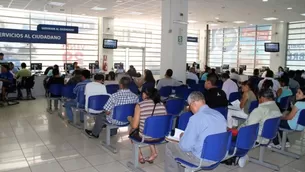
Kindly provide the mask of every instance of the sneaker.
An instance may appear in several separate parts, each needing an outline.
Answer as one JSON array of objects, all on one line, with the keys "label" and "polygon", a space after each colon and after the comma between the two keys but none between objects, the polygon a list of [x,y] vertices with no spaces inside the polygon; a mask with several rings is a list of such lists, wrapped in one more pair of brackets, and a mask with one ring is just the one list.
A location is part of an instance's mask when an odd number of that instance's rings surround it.
[{"label": "sneaker", "polygon": [[90,137],[99,138],[99,134],[98,136],[93,135],[92,131],[85,129],[86,134]]},{"label": "sneaker", "polygon": [[238,164],[242,169],[245,165],[246,167],[246,165],[249,161],[249,159],[248,155],[246,155],[244,156],[239,158],[238,163]]},{"label": "sneaker", "polygon": [[286,143],[285,147],[288,148],[290,148],[291,147],[290,142],[286,142]]},{"label": "sneaker", "polygon": [[276,145],[272,143],[271,142],[268,146],[268,148],[272,148],[281,149],[281,145],[280,144]]}]

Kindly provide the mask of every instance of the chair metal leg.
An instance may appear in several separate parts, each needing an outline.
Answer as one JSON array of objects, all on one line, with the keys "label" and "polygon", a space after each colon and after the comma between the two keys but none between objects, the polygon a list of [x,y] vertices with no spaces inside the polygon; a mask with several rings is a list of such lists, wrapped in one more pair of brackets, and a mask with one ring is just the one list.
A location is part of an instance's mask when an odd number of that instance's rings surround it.
[{"label": "chair metal leg", "polygon": [[62,116],[63,108],[62,109],[64,100],[62,99],[60,100],[59,101],[59,107],[58,116],[63,119],[64,119],[63,114]]},{"label": "chair metal leg", "polygon": [[287,137],[287,132],[283,132],[283,135],[281,143],[281,148],[280,150],[275,148],[271,148],[272,151],[288,156],[293,158],[300,159],[300,155],[290,152],[286,151],[285,149]]},{"label": "chair metal leg", "polygon": [[250,157],[250,162],[252,162],[259,165],[272,169],[278,171],[280,170],[280,167],[276,165],[272,165],[274,164],[264,162],[264,157],[265,147],[262,147],[261,145],[260,150],[259,159],[254,158]]},{"label": "chair metal leg", "polygon": [[107,125],[106,128],[106,136],[105,141],[102,141],[102,145],[110,151],[115,154],[117,153],[117,151],[116,147],[112,146],[111,143],[111,138],[110,134],[111,136],[110,130],[112,129],[111,127]]},{"label": "chair metal leg", "polygon": [[127,167],[131,169],[132,171],[137,172],[145,172],[141,167],[140,169],[138,159],[139,155],[139,145],[138,145],[134,143],[133,146],[132,150],[133,154],[132,161],[134,162],[128,161],[127,163]]}]

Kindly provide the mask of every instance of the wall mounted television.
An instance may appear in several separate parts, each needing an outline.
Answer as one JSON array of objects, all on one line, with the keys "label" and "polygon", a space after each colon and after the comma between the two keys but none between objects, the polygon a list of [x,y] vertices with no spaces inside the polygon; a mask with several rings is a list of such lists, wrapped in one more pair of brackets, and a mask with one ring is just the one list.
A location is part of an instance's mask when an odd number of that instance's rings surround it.
[{"label": "wall mounted television", "polygon": [[265,52],[279,52],[280,50],[280,44],[279,43],[271,42],[272,43],[267,43],[263,44],[265,45]]},{"label": "wall mounted television", "polygon": [[106,49],[116,49],[117,48],[117,44],[118,40],[112,39],[103,39],[103,48]]}]

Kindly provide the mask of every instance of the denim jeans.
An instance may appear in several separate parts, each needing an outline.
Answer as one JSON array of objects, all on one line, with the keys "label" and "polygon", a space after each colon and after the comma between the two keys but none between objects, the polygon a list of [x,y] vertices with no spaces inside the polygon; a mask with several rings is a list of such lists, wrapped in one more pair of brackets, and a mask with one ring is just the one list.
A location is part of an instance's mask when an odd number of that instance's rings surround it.
[{"label": "denim jeans", "polygon": [[[74,100],[70,100],[66,102],[65,103],[65,111],[67,116],[70,121],[73,121],[73,109],[71,108],[76,108],[77,104],[78,103]],[[84,120],[84,116],[82,112],[80,114],[80,120],[82,121]],[[85,108],[82,106],[78,107],[81,108]]]}]

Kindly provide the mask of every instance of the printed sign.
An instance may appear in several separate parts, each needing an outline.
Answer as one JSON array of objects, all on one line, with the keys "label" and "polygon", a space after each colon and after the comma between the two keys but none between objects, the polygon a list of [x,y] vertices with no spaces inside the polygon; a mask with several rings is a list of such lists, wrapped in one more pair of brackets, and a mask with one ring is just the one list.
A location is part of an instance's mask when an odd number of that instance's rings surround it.
[{"label": "printed sign", "polygon": [[183,37],[182,36],[178,36],[178,44],[181,45],[183,44]]},{"label": "printed sign", "polygon": [[66,33],[45,32],[35,31],[26,30],[8,29],[0,29],[0,42],[14,42],[33,43],[38,43],[57,44],[66,44]]},{"label": "printed sign", "polygon": [[198,37],[187,37],[187,42],[193,42],[197,43],[198,41]]},{"label": "printed sign", "polygon": [[38,25],[37,26],[37,31],[41,31],[54,32],[71,33],[77,33],[79,32],[79,28],[74,26],[68,26],[54,25],[50,25],[40,24]]}]

